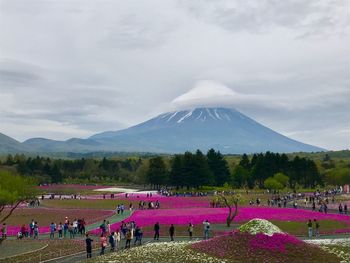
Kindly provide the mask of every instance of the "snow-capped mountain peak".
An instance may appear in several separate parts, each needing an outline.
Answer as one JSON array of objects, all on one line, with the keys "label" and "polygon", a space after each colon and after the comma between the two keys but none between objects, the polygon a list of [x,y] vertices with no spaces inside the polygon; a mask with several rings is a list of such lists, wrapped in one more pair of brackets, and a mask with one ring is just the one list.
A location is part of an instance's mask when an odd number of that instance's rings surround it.
[{"label": "snow-capped mountain peak", "polygon": [[199,149],[205,151],[211,148],[217,149],[225,153],[246,153],[266,151],[286,152],[301,151],[313,151],[320,150],[320,148],[304,144],[288,138],[262,125],[234,109],[215,107],[217,108],[206,108],[202,107],[165,113],[147,121],[124,130],[113,132],[106,132],[92,136],[91,138],[101,143],[115,144],[124,150],[129,149],[135,151],[180,152]]}]

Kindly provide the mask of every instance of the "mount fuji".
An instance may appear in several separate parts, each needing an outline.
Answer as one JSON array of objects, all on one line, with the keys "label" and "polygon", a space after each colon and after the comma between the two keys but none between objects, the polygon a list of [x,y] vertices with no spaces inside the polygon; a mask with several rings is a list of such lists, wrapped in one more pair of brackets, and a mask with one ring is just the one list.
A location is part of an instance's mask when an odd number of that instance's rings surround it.
[{"label": "mount fuji", "polygon": [[138,125],[123,130],[111,132],[104,132],[93,136],[88,139],[99,142],[102,145],[107,145],[123,151],[141,151],[154,152],[175,153],[199,149],[205,151],[211,148],[219,150],[223,153],[249,153],[270,151],[277,152],[308,152],[323,151],[323,149],[296,141],[280,134],[262,125],[234,109],[222,108],[196,108],[191,110],[187,110],[165,113]]},{"label": "mount fuji", "polygon": [[31,153],[63,153],[116,152],[140,152],[163,153],[181,153],[187,151],[194,151],[198,149],[205,152],[211,148],[218,150],[226,154],[252,153],[269,151],[278,152],[313,152],[324,151],[324,149],[296,141],[274,131],[262,125],[236,110],[227,108],[196,108],[191,110],[185,110],[165,113],[135,126],[123,130],[103,132],[86,139],[74,138],[64,141],[59,141],[42,138],[33,138],[21,143],[4,135],[0,134],[0,153],[18,152]]}]

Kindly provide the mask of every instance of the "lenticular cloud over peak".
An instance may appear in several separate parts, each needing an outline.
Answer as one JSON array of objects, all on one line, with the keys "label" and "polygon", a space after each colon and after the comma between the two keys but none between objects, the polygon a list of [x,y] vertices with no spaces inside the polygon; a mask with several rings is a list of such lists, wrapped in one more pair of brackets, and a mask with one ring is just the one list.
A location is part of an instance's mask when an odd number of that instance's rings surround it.
[{"label": "lenticular cloud over peak", "polygon": [[190,107],[213,106],[226,106],[230,105],[231,107],[236,97],[237,100],[238,95],[237,93],[225,85],[217,81],[211,80],[200,80],[195,83],[194,87],[187,92],[179,96],[172,101],[172,104],[176,107]]}]

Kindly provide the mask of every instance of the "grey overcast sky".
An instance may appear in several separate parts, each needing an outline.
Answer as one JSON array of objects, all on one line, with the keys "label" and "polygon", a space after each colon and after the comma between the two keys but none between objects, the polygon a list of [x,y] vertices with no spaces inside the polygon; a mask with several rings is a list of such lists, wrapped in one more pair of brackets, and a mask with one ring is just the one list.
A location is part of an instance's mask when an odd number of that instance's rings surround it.
[{"label": "grey overcast sky", "polygon": [[87,137],[97,132],[121,129],[148,119],[162,112],[202,105],[229,106],[237,109],[265,125],[292,138],[329,149],[350,149],[350,0],[214,0],[173,0],[112,0],[0,0],[0,132],[22,141],[32,137],[44,137],[54,139],[66,139],[72,137]]}]

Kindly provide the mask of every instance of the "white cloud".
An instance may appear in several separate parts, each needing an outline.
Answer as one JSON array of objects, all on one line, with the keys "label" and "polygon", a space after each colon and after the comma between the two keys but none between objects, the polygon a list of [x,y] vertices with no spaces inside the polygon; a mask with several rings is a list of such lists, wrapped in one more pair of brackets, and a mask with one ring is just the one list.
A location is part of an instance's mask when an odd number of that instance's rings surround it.
[{"label": "white cloud", "polygon": [[[80,0],[44,1],[0,0],[1,11],[0,20],[0,131],[21,140],[35,136],[64,139],[75,136],[85,136],[105,130],[116,130],[145,120],[172,106],[180,107],[190,105],[225,105],[232,106],[272,128],[282,132],[292,134],[297,139],[331,149],[350,148],[350,141],[336,131],[347,130],[349,121],[350,49],[350,2],[346,0],[277,1],[261,0],[250,1],[220,0],[216,1],[200,0],[192,1],[156,0],[151,3],[139,0],[115,1]],[[196,83],[197,80],[213,80]],[[303,129],[314,132],[303,133]]]}]

